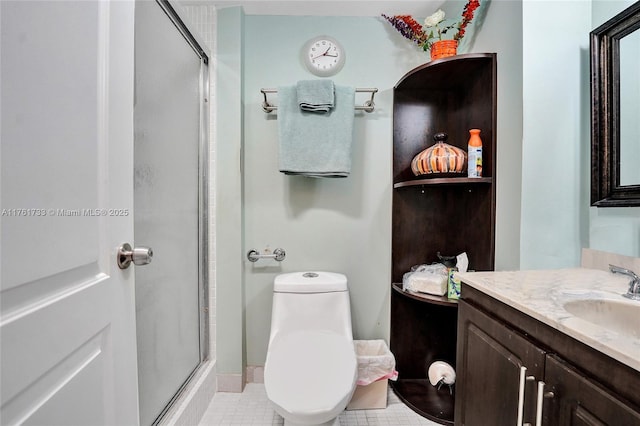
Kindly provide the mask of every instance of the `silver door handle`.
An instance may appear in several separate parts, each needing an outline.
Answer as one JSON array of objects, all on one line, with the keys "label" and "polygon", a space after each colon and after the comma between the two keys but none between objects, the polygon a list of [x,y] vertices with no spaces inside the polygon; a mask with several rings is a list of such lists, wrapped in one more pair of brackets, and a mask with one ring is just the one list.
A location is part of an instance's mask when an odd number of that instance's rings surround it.
[{"label": "silver door handle", "polygon": [[132,263],[136,265],[145,265],[151,262],[153,255],[152,249],[147,247],[140,247],[132,248],[129,243],[124,243],[118,248],[117,257],[117,264],[120,269],[127,269],[130,265]]},{"label": "silver door handle", "polygon": [[520,367],[519,383],[518,398],[518,402],[517,421],[516,426],[523,426],[524,399],[525,387],[526,376],[527,368],[523,366]]},{"label": "silver door handle", "polygon": [[542,419],[544,399],[551,399],[555,397],[554,391],[545,392],[545,388],[546,384],[542,381],[539,380],[537,390],[536,415],[536,421],[535,426],[542,426]]},{"label": "silver door handle", "polygon": [[520,370],[518,399],[517,426],[531,426],[531,423],[523,423],[524,411],[525,385],[527,381],[535,381],[535,377],[530,375],[528,377],[526,374],[528,369],[524,366],[520,366]]}]

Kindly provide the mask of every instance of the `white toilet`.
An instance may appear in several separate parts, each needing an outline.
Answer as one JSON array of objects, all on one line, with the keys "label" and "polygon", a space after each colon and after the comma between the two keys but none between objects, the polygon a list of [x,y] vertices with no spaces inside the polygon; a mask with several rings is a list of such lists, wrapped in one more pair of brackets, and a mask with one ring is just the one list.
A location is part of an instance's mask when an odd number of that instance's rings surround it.
[{"label": "white toilet", "polygon": [[274,281],[274,289],[271,330],[264,374],[265,389],[268,397],[274,405],[276,410],[285,420],[285,425],[339,425],[337,418],[349,402],[356,386],[357,372],[357,362],[353,342],[349,295],[346,277],[341,274],[326,272],[300,272],[278,275]]}]

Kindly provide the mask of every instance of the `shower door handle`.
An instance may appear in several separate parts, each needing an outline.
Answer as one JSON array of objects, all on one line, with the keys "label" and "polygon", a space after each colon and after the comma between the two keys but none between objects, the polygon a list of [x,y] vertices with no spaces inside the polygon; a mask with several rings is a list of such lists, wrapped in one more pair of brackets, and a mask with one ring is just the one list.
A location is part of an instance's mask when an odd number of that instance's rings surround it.
[{"label": "shower door handle", "polygon": [[130,265],[132,263],[136,265],[145,265],[151,262],[153,255],[152,249],[147,247],[140,247],[132,248],[129,243],[124,243],[118,248],[117,257],[117,264],[120,269],[127,269]]}]

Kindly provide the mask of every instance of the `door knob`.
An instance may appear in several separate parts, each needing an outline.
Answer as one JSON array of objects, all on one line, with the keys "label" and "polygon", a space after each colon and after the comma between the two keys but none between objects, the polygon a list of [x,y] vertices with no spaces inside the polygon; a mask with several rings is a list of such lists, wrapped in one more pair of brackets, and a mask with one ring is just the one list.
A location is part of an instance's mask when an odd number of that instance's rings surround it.
[{"label": "door knob", "polygon": [[118,248],[117,257],[117,262],[120,269],[127,269],[132,262],[136,265],[145,265],[151,262],[153,255],[152,249],[147,247],[140,247],[132,248],[129,243],[124,243]]}]

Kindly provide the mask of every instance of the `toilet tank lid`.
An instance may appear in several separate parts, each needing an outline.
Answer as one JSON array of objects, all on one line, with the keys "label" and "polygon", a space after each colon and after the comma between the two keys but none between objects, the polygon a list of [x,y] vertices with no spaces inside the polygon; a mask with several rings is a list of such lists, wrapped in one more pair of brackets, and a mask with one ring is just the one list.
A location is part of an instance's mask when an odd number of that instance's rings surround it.
[{"label": "toilet tank lid", "polygon": [[274,281],[274,292],[299,293],[318,293],[331,292],[348,291],[346,275],[337,273],[317,271],[307,271],[305,272],[299,272],[283,274],[277,276]]}]

